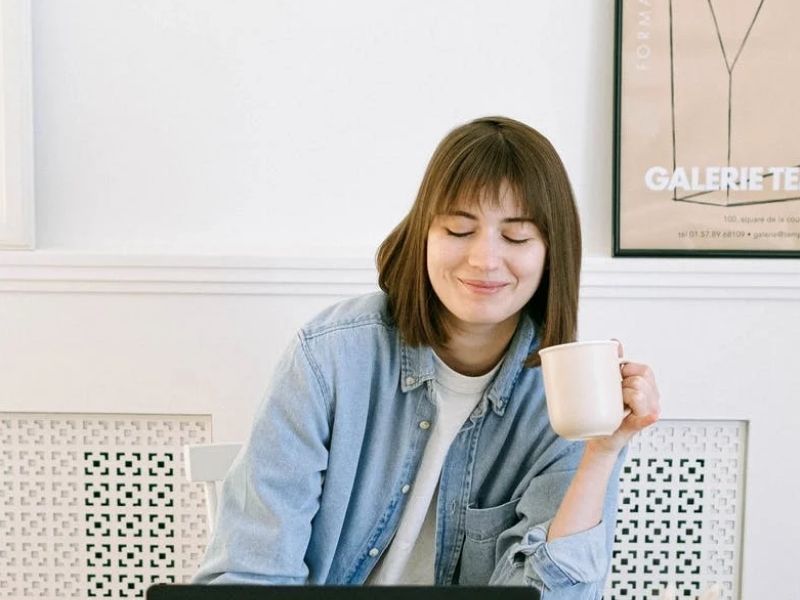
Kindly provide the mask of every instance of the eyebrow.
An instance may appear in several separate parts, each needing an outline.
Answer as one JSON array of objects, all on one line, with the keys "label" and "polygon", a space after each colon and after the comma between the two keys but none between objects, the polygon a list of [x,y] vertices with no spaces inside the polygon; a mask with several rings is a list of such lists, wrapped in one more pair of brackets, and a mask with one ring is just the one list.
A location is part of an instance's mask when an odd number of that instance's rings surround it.
[{"label": "eyebrow", "polygon": [[[466,211],[460,210],[456,210],[445,213],[445,216],[458,216],[466,218],[477,221],[478,217],[475,215]],[[502,219],[501,223],[534,223],[533,219],[525,217],[512,217],[508,218]]]}]

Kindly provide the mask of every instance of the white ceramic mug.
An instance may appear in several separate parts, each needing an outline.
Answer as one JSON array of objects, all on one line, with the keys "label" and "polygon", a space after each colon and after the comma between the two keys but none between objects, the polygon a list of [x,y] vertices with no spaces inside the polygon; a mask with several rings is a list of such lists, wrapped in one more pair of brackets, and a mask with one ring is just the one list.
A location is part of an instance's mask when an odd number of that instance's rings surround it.
[{"label": "white ceramic mug", "polygon": [[618,357],[618,343],[614,340],[577,342],[558,345],[540,350],[542,368],[547,406],[552,428],[562,437],[573,440],[607,436],[615,432],[625,416],[621,383],[620,363],[624,361]]}]

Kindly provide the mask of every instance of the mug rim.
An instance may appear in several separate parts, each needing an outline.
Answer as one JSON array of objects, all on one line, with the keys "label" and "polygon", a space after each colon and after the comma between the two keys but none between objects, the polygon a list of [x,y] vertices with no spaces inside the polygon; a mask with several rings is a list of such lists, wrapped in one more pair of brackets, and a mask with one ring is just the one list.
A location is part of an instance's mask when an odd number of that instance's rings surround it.
[{"label": "mug rim", "polygon": [[606,345],[610,344],[615,346],[619,346],[619,342],[612,340],[591,340],[587,341],[581,341],[565,343],[547,347],[539,350],[539,354],[543,355],[551,352],[574,347],[597,345]]}]

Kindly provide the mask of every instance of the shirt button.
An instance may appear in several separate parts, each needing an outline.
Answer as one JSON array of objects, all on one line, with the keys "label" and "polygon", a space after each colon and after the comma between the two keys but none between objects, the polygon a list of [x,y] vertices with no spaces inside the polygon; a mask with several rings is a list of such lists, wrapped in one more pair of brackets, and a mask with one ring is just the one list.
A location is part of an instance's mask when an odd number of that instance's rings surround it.
[{"label": "shirt button", "polygon": [[414,384],[416,380],[415,379],[415,378],[410,376],[406,378],[406,385],[408,385],[409,386]]},{"label": "shirt button", "polygon": [[430,428],[430,422],[426,420],[424,420],[419,422],[419,427],[424,430],[426,430]]},{"label": "shirt button", "polygon": [[374,547],[370,549],[368,553],[370,557],[374,557],[378,556],[379,552],[378,548],[374,548]]},{"label": "shirt button", "polygon": [[406,484],[402,486],[401,491],[403,494],[407,494],[408,493],[410,489],[410,485]]}]

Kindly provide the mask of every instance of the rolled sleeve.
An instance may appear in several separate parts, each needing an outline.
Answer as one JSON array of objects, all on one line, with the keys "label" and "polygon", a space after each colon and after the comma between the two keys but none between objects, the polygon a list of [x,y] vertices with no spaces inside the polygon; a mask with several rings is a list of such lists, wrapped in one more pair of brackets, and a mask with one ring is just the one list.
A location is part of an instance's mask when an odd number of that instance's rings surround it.
[{"label": "rolled sleeve", "polygon": [[508,558],[510,562],[523,561],[525,579],[539,581],[550,589],[572,586],[579,583],[593,583],[604,579],[608,569],[608,553],[606,547],[606,526],[603,522],[587,530],[547,542],[548,523],[530,529],[520,542],[513,546]]}]

